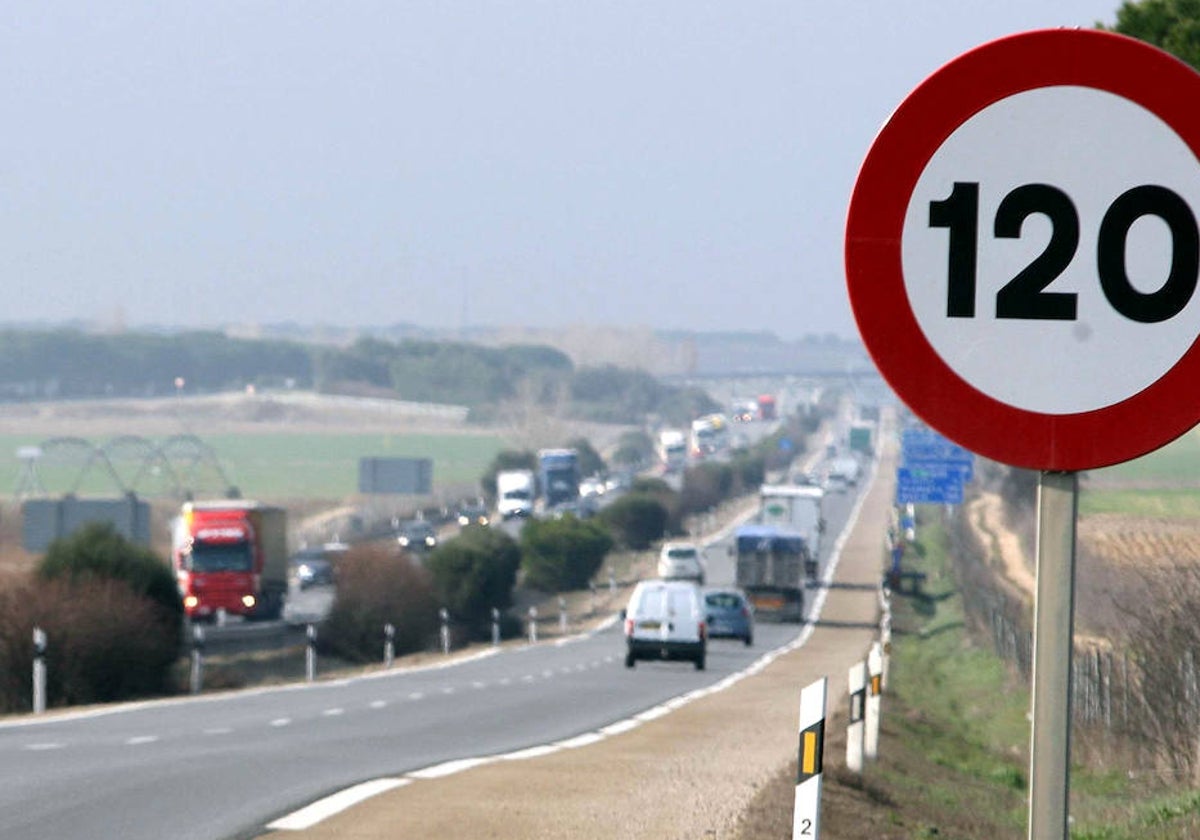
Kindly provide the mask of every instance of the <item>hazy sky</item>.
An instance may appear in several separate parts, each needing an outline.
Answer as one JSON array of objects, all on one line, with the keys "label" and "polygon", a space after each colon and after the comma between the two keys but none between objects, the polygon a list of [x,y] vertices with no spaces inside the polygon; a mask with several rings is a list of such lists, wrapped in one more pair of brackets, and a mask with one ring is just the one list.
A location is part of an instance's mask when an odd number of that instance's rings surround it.
[{"label": "hazy sky", "polygon": [[207,326],[282,321],[370,326],[409,321],[429,326],[606,324],[674,329],[769,329],[788,339],[810,332],[856,335],[844,287],[841,258],[844,214],[857,169],[879,125],[920,80],[959,53],[995,37],[1032,28],[1112,22],[1119,0],[925,0],[744,2],[569,0],[381,2],[51,2],[10,9],[0,21],[0,270],[6,292],[0,321],[39,319]]}]

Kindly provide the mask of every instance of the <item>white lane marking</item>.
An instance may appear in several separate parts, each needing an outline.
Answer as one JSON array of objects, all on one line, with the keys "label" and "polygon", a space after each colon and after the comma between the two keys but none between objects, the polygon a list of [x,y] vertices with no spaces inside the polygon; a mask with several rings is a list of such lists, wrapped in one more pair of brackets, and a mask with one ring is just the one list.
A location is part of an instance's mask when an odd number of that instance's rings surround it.
[{"label": "white lane marking", "polygon": [[43,742],[24,745],[22,749],[29,751],[45,751],[61,749],[65,747],[65,744],[60,742]]},{"label": "white lane marking", "polygon": [[570,674],[572,669],[568,666],[564,666],[559,668],[559,673],[564,674]]},{"label": "white lane marking", "polygon": [[413,692],[408,695],[408,700],[421,700],[425,695],[421,692]]},{"label": "white lane marking", "polygon": [[486,688],[486,683],[482,681],[472,681],[472,688],[477,689],[481,689]]},{"label": "white lane marking", "polygon": [[369,706],[372,709],[381,709],[387,706],[387,702],[383,700],[375,700],[370,703]]},{"label": "white lane marking", "polygon": [[549,755],[559,751],[561,747],[555,744],[549,744],[530,747],[501,755],[499,758],[506,761],[521,760]]},{"label": "white lane marking", "polygon": [[499,680],[499,685],[507,686],[512,684],[512,679],[509,677],[504,677]]},{"label": "white lane marking", "polygon": [[305,830],[334,815],[370,798],[390,790],[410,784],[411,779],[393,778],[381,778],[362,783],[338,792],[298,810],[267,825],[268,830]]},{"label": "white lane marking", "polygon": [[554,676],[554,671],[550,669],[542,671],[542,677],[548,679]]},{"label": "white lane marking", "polygon": [[273,727],[283,727],[288,725],[292,722],[291,718],[283,717],[272,720],[269,725]]},{"label": "white lane marking", "polygon": [[463,759],[452,760],[408,773],[406,777],[414,779],[433,779],[451,775],[475,767],[490,763],[496,759],[492,757],[475,757]]},{"label": "white lane marking", "polygon": [[128,738],[124,743],[130,746],[135,746],[157,742],[159,740],[159,736],[153,735],[146,735],[142,736],[136,736]]},{"label": "white lane marking", "polygon": [[442,688],[442,695],[451,695],[455,693],[456,689],[451,686]]},{"label": "white lane marking", "polygon": [[598,732],[606,736],[618,735],[636,728],[641,725],[641,721],[631,718],[611,724],[598,730]]},{"label": "white lane marking", "polygon": [[576,737],[557,742],[557,745],[563,749],[573,749],[590,745],[605,740],[605,736],[597,732],[590,732]]},{"label": "white lane marking", "polygon": [[336,707],[327,709],[322,712],[322,716],[329,717],[340,716],[344,714],[344,709],[339,707]]},{"label": "white lane marking", "polygon": [[211,693],[187,697],[138,701],[86,710],[48,713],[44,716],[29,716],[0,721],[0,730],[46,725],[56,723],[116,715],[152,708],[198,703],[207,703],[225,701],[235,694],[240,698],[253,697],[286,692],[327,690],[352,684],[356,682],[406,676],[415,673],[456,667],[496,655],[501,651],[494,647],[475,654],[459,657],[438,664],[395,668],[366,674],[343,680],[293,683],[287,685]]},{"label": "white lane marking", "polygon": [[[747,677],[760,672],[774,660],[803,646],[812,635],[841,556],[842,549],[858,518],[867,493],[875,480],[879,460],[877,456],[871,468],[866,491],[859,497],[833,549],[822,580],[824,585],[819,591],[810,614],[812,618],[792,641],[761,656],[745,669],[727,676],[715,684],[680,695],[635,716],[564,741],[530,747],[504,754],[453,760],[409,773],[404,780],[382,779],[364,783],[327,799],[332,799],[371,784],[405,782],[414,779],[436,779],[500,760],[517,760],[550,754],[559,750],[586,746],[635,729],[645,721],[661,717],[693,701],[729,688]],[[286,817],[267,827],[276,828],[292,817]],[[524,675],[522,682],[534,682],[533,675]],[[506,677],[501,684],[509,682]]]},{"label": "white lane marking", "polygon": [[218,735],[231,734],[234,730],[229,727],[216,727],[204,730],[203,734],[213,736]]}]

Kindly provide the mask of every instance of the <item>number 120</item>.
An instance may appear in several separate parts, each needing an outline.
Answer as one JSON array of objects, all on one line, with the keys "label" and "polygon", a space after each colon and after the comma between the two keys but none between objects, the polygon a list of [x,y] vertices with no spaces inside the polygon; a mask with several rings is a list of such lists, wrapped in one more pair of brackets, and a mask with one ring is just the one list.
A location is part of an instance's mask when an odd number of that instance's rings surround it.
[{"label": "number 120", "polygon": [[[1144,185],[1129,189],[1110,204],[1100,224],[1097,249],[1097,267],[1101,290],[1119,314],[1140,323],[1158,323],[1172,318],[1183,310],[1195,292],[1200,266],[1200,233],[1189,205],[1176,193],[1162,186]],[[1018,186],[1004,197],[996,211],[993,234],[997,238],[1019,239],[1025,218],[1038,213],[1049,217],[1052,232],[1045,249],[996,293],[995,318],[1074,321],[1077,317],[1077,295],[1072,292],[1053,292],[1045,290],[1071,263],[1078,247],[1080,230],[1079,216],[1068,194],[1052,185],[1036,183]],[[949,229],[947,318],[974,318],[976,307],[979,183],[955,182],[949,197],[929,203],[929,227]],[[1166,223],[1171,235],[1171,258],[1169,275],[1159,289],[1143,294],[1129,280],[1126,262],[1126,241],[1133,224],[1144,216],[1154,216]]]}]

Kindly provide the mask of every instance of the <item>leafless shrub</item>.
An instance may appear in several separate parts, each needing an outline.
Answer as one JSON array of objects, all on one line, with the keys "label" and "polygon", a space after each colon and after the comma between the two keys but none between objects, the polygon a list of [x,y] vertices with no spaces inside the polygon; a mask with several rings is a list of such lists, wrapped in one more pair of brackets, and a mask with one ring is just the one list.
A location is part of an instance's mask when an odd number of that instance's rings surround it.
[{"label": "leafless shrub", "polygon": [[390,623],[395,627],[394,646],[397,655],[426,648],[437,627],[437,608],[428,573],[405,556],[379,546],[366,546],[353,549],[339,560],[337,594],[320,637],[322,650],[351,661],[366,662],[378,660],[382,655],[384,625]]},{"label": "leafless shrub", "polygon": [[175,632],[165,632],[162,614],[152,601],[133,592],[124,581],[99,579],[46,581],[10,576],[0,590],[0,708],[9,711],[29,710],[32,696],[33,627],[38,626],[46,632],[47,699],[50,705],[103,702],[168,692],[171,688],[171,668],[178,655]]}]

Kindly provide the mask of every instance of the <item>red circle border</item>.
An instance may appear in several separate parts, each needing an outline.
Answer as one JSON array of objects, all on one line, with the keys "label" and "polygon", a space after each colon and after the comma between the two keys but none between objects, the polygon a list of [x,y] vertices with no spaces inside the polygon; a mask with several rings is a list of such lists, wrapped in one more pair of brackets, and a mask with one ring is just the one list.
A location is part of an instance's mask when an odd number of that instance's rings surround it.
[{"label": "red circle border", "polygon": [[880,131],[860,169],[847,214],[845,246],[846,277],[851,306],[863,341],[880,371],[899,397],[931,426],[960,445],[999,462],[1034,469],[1068,471],[1098,468],[1139,457],[1182,435],[1200,420],[1195,394],[1200,394],[1200,342],[1194,342],[1178,363],[1147,388],[1115,404],[1087,412],[1058,415],[1039,413],[1004,404],[976,389],[949,367],[932,347],[915,318],[905,288],[901,256],[901,235],[908,202],[927,163],[950,135],[971,116],[1003,98],[1036,88],[1064,85],[1091,87],[1123,97],[1158,115],[1200,157],[1200,74],[1162,50],[1126,36],[1095,30],[1054,29],[1021,33],[992,41],[959,56],[928,77],[902,103]]}]

